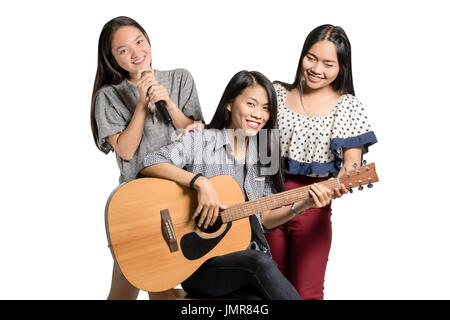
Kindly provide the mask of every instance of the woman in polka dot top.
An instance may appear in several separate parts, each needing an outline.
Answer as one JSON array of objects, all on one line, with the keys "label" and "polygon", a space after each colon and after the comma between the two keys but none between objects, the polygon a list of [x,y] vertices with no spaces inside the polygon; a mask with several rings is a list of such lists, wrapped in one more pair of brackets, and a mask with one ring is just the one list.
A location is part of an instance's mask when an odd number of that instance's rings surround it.
[{"label": "woman in polka dot top", "polygon": [[[355,96],[352,77],[350,43],[343,29],[337,26],[323,25],[313,30],[305,40],[296,74],[294,83],[274,82],[278,100],[278,120],[280,131],[281,153],[285,174],[285,189],[288,190],[324,180],[331,176],[340,176],[355,163],[361,163],[362,155],[368,151],[368,147],[377,141],[375,135],[370,126],[362,104]],[[323,286],[327,261],[331,244],[331,205],[317,209],[309,209],[289,222],[266,235],[274,259],[283,273],[293,284],[299,292],[303,299],[323,299]]]}]

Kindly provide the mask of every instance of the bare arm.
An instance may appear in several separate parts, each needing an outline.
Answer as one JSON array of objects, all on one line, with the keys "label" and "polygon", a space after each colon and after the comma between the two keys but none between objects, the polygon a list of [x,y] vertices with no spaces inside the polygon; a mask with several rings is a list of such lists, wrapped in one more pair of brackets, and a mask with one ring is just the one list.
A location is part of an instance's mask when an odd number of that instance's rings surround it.
[{"label": "bare arm", "polygon": [[171,115],[173,126],[177,129],[184,129],[195,122],[193,120],[185,115],[184,114],[175,104],[171,99],[170,101],[167,105],[167,109],[170,115]]},{"label": "bare arm", "polygon": [[130,122],[125,130],[119,133],[112,135],[108,137],[108,141],[116,153],[124,160],[131,160],[139,146],[142,138],[145,121],[147,114],[147,106],[139,102],[136,108],[132,118]]},{"label": "bare arm", "polygon": [[145,121],[147,115],[149,98],[147,94],[148,90],[155,82],[153,74],[149,73],[141,77],[136,83],[138,90],[139,96],[135,111],[130,122],[125,130],[121,132],[108,137],[108,141],[118,155],[125,160],[131,160],[139,146],[142,138]]},{"label": "bare arm", "polygon": [[[198,205],[193,215],[193,220],[200,214],[198,224],[200,227],[203,223],[205,228],[208,226],[213,224],[217,218],[219,213],[219,209],[226,209],[225,205],[221,204],[218,196],[214,188],[208,179],[201,176],[195,181],[194,186],[195,190],[197,191]],[[149,176],[171,180],[185,187],[189,187],[191,181],[195,174],[179,168],[172,164],[168,163],[159,163],[145,168],[140,171],[142,175]]]},{"label": "bare arm", "polygon": [[338,174],[338,177],[342,177],[345,173],[345,168],[347,168],[347,170],[351,169],[355,162],[358,166],[361,165],[362,149],[361,147],[355,147],[357,148],[353,148],[343,149],[343,165],[341,169]]},{"label": "bare arm", "polygon": [[180,168],[170,163],[159,163],[154,165],[149,166],[142,169],[140,173],[145,176],[160,178],[170,180],[175,182],[185,187],[189,187],[190,182],[195,175],[195,174]]}]

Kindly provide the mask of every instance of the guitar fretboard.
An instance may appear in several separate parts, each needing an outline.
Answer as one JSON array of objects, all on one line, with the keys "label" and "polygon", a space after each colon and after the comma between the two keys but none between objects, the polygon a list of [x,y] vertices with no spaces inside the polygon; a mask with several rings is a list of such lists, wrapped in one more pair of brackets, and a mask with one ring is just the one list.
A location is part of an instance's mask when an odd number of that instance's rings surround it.
[{"label": "guitar fretboard", "polygon": [[[240,219],[254,214],[288,205],[298,201],[304,200],[310,197],[309,192],[311,186],[302,187],[279,193],[259,199],[249,201],[232,206],[221,212],[221,218],[224,223]],[[334,178],[318,183],[318,184],[326,186],[331,189],[339,188],[339,179]]]}]

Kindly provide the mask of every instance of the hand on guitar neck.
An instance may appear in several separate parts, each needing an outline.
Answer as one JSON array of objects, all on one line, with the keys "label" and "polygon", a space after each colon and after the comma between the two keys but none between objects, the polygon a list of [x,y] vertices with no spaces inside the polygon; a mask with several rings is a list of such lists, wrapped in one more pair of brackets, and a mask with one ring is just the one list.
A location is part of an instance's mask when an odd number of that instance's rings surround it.
[{"label": "hand on guitar neck", "polygon": [[335,188],[332,190],[324,185],[315,183],[310,186],[311,189],[309,191],[310,197],[306,200],[302,202],[296,202],[294,206],[294,210],[299,211],[304,211],[310,208],[318,208],[323,207],[329,204],[332,199],[340,198],[344,194],[348,193],[347,188],[342,184],[340,184],[340,188]]}]

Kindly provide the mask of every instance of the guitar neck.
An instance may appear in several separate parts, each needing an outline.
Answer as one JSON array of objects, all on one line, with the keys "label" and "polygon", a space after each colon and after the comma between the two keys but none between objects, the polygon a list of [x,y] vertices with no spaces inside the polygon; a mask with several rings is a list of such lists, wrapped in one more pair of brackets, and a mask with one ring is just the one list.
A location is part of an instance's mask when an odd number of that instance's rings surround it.
[{"label": "guitar neck", "polygon": [[[309,195],[310,185],[279,193],[259,199],[249,201],[232,206],[221,212],[221,216],[224,223],[236,220],[253,215],[254,214],[292,204],[292,203],[308,199],[311,196]],[[340,184],[339,179],[333,178],[319,183],[318,184],[326,186],[331,189],[339,188]]]}]

